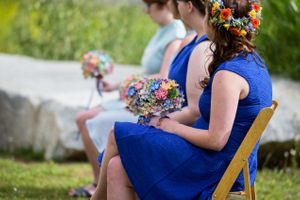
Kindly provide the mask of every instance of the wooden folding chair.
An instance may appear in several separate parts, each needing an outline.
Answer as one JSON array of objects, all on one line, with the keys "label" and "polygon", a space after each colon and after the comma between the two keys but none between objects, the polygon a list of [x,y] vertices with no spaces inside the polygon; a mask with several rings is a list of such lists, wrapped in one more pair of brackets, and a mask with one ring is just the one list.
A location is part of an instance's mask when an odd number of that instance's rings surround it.
[{"label": "wooden folding chair", "polygon": [[[256,118],[245,137],[230,163],[221,179],[216,188],[212,196],[212,199],[217,200],[239,200],[243,199],[252,200],[256,200],[256,196],[255,185],[250,186],[250,177],[249,170],[248,159],[256,144],[261,136],[272,116],[277,107],[278,103],[274,100],[271,107],[266,108],[262,109]],[[230,192],[231,189],[239,174],[243,170],[245,189],[245,191],[237,192]]]}]

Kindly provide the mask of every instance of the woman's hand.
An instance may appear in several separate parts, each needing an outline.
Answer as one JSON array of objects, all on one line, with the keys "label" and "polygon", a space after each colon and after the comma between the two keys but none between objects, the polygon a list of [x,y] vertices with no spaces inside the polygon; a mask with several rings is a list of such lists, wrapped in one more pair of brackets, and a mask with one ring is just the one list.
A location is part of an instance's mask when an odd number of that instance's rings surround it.
[{"label": "woman's hand", "polygon": [[153,117],[152,116],[150,123],[149,121],[149,125],[153,126],[159,129],[163,130],[167,132],[174,133],[176,128],[176,125],[180,124],[176,121],[169,118]]},{"label": "woman's hand", "polygon": [[160,117],[151,117],[151,119],[148,125],[151,126],[153,126],[157,128],[157,124]]},{"label": "woman's hand", "polygon": [[103,84],[103,88],[102,88],[104,92],[110,92],[117,89],[118,87],[118,85],[117,84],[113,84],[103,80],[102,82]]}]

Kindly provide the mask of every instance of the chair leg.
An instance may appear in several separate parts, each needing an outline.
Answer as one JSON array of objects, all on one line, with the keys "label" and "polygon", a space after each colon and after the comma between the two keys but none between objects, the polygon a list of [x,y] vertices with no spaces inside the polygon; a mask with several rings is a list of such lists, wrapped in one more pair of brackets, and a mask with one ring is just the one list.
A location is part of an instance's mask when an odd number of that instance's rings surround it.
[{"label": "chair leg", "polygon": [[248,164],[248,160],[246,159],[245,158],[245,163],[243,169],[244,181],[245,187],[245,191],[247,199],[252,200],[252,195],[250,183],[250,177]]},{"label": "chair leg", "polygon": [[257,199],[256,193],[256,189],[255,182],[251,188],[252,199],[255,200]]}]

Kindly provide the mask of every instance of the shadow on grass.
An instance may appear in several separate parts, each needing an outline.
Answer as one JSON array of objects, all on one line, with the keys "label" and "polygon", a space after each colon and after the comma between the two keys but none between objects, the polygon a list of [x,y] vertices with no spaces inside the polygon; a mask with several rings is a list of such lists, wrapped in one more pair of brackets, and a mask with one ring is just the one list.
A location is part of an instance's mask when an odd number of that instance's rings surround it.
[{"label": "shadow on grass", "polygon": [[[12,187],[4,186],[6,187],[1,187],[0,194],[0,199],[10,199],[8,200],[15,199],[36,199],[41,200],[45,199],[49,200],[70,199],[75,199],[68,196],[68,192],[69,188],[64,188],[60,187],[54,188],[56,187],[46,188],[34,187],[28,186]],[[85,198],[76,198],[76,200],[87,199]]]},{"label": "shadow on grass", "polygon": [[[40,162],[45,161],[44,156],[44,152],[41,151],[37,152],[31,149],[17,149],[13,151],[8,151],[0,150],[0,158],[7,158],[16,160],[22,162]],[[88,161],[86,155],[84,151],[74,151],[73,154],[63,159],[54,159],[52,160],[58,163],[73,162],[84,162]]]}]

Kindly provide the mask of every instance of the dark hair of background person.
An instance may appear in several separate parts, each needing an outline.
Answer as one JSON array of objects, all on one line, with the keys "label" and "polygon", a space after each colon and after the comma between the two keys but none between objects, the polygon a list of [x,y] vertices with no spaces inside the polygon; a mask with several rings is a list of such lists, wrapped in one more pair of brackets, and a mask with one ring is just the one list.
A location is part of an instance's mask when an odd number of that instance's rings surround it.
[{"label": "dark hair of background person", "polygon": [[169,0],[143,0],[144,3],[149,7],[151,4],[156,3],[158,4],[161,9],[164,5],[166,5],[168,1]]},{"label": "dark hair of background person", "polygon": [[188,2],[192,2],[193,6],[198,10],[200,14],[204,16],[206,11],[206,1],[204,0],[177,0],[179,1]]}]

